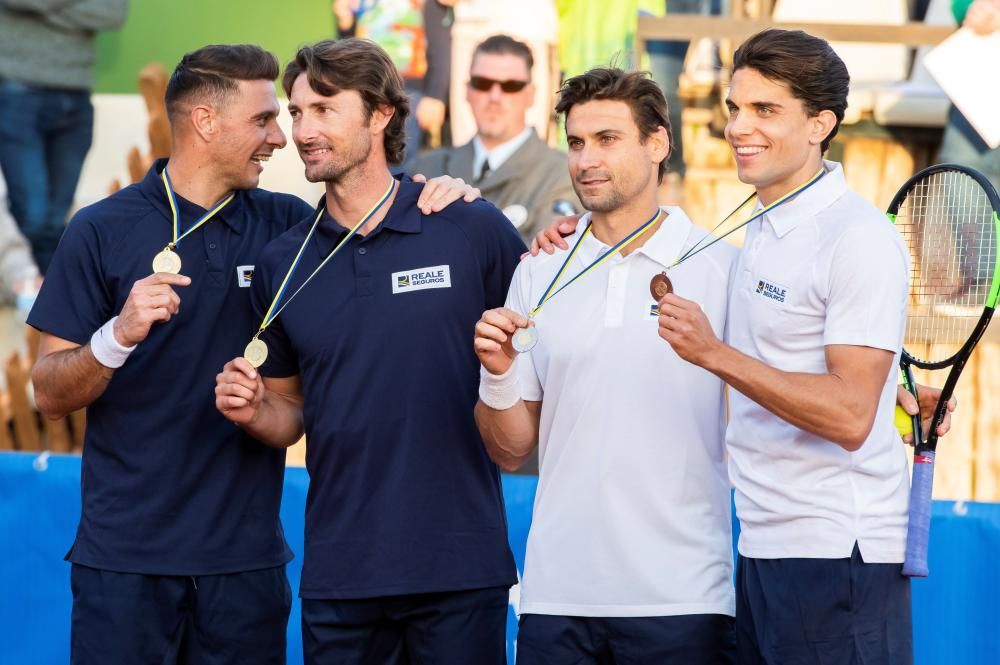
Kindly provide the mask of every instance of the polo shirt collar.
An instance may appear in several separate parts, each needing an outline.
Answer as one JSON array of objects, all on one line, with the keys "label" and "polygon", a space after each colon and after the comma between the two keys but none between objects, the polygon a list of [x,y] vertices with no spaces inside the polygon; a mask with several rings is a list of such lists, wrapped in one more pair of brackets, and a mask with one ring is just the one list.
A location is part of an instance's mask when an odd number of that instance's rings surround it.
[{"label": "polo shirt collar", "polygon": [[[769,222],[775,233],[779,238],[784,236],[799,225],[813,219],[819,212],[828,207],[848,190],[842,167],[839,163],[823,160],[827,173],[809,188],[765,215],[763,219]],[[762,206],[758,200],[755,211],[759,211]]]},{"label": "polo shirt collar", "polygon": [[[642,254],[666,268],[670,267],[681,254],[692,227],[692,222],[681,208],[674,206],[661,206],[660,210],[664,211],[667,215],[660,227],[644,244],[635,250],[634,254]],[[578,253],[579,257],[588,265],[610,248],[591,233],[585,237]],[[580,220],[579,228],[586,228],[586,224],[590,222],[591,213],[587,212]]]},{"label": "polo shirt collar", "polygon": [[[420,233],[422,229],[422,214],[416,204],[423,187],[421,183],[415,183],[407,177],[400,176],[395,197],[385,217],[367,237],[371,237],[386,229],[402,233]],[[316,211],[323,207],[322,216],[315,234],[317,245],[322,255],[326,256],[359,220],[335,220],[325,208],[325,195],[319,201],[314,213],[309,219],[310,225],[315,218]]]},{"label": "polo shirt collar", "polygon": [[[153,164],[143,179],[138,185],[145,197],[162,216],[168,224],[172,224],[172,213],[161,177],[161,173],[168,163],[168,159],[158,159]],[[212,221],[221,220],[233,231],[238,234],[242,233],[246,220],[245,212],[247,192],[237,191],[233,200],[214,217]],[[180,233],[184,232],[199,218],[205,213],[206,209],[183,198],[175,193],[180,217]]]}]

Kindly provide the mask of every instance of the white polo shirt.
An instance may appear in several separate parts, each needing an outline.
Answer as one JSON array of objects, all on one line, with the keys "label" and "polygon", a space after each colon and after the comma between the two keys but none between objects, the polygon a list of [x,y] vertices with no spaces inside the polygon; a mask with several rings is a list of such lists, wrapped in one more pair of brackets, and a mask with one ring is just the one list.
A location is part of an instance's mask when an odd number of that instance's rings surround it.
[{"label": "white polo shirt", "polygon": [[[789,372],[826,373],[825,346],[854,345],[888,350],[900,354],[908,295],[908,253],[901,238],[883,213],[847,187],[840,164],[825,162],[829,172],[811,188],[750,225],[732,278],[727,339],[733,347],[775,368]],[[727,434],[730,476],[741,526],[739,552],[752,558],[849,558],[856,541],[866,563],[903,561],[907,521],[908,477],[905,448],[892,423],[898,370],[894,362],[886,377],[872,431],[860,449],[853,453],[830,441],[792,426],[735,390],[730,395],[731,418]]]},{"label": "white polo shirt", "polygon": [[[704,235],[678,207],[667,207],[668,216],[650,240],[624,258],[617,254],[548,302],[535,319],[540,337],[534,349],[516,360],[523,399],[542,402],[540,426],[540,473],[521,589],[520,613],[605,617],[660,616],[703,613],[734,614],[730,494],[724,459],[724,385],[717,377],[680,359],[658,334],[656,304],[649,292],[649,280]],[[736,250],[722,242],[670,272],[676,292],[700,303],[721,335],[726,309],[726,284]],[[522,262],[514,274],[507,306],[528,314],[567,257],[566,252],[551,256],[543,254]],[[565,282],[609,248],[589,234],[564,274]]]}]

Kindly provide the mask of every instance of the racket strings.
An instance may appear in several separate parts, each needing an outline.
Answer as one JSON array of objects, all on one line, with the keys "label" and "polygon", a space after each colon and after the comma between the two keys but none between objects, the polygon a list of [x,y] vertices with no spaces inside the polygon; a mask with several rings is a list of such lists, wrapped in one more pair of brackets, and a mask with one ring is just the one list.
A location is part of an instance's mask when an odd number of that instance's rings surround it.
[{"label": "racket strings", "polygon": [[961,343],[971,335],[983,311],[997,257],[997,241],[990,198],[975,179],[955,170],[931,174],[913,185],[899,208],[896,223],[911,254],[910,306],[905,337],[906,344],[918,342]]}]

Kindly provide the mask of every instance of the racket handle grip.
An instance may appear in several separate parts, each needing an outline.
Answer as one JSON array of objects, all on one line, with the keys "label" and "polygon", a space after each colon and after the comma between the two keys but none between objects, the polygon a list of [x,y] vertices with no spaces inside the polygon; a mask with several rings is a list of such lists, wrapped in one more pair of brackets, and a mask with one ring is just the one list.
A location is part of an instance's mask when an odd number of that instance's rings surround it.
[{"label": "racket handle grip", "polygon": [[909,508],[909,517],[903,574],[912,577],[927,577],[929,573],[928,564],[928,548],[932,502],[932,491],[935,456],[935,451],[922,451],[914,453],[913,475],[911,485]]}]

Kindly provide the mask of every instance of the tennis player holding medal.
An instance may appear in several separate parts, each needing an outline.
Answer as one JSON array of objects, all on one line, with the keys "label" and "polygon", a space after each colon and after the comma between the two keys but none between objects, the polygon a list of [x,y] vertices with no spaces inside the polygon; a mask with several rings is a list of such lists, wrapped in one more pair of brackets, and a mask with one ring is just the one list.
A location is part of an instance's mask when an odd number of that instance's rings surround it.
[{"label": "tennis player holding medal", "polygon": [[[657,190],[669,150],[669,116],[661,89],[646,75],[599,68],[568,80],[560,92],[557,110],[565,115],[571,180],[587,213],[566,254],[536,256],[521,263],[513,279],[506,306],[485,312],[477,325],[474,345],[483,367],[476,418],[491,456],[508,471],[516,468],[539,446],[539,482],[522,579],[517,664],[569,665],[581,662],[673,662],[731,665],[735,647],[729,497],[723,451],[723,383],[679,358],[656,336],[658,304],[650,292],[650,279],[675,265],[670,278],[691,297],[698,299],[721,332],[726,310],[725,286],[736,250],[725,243],[716,244],[677,207],[658,207]],[[706,249],[679,266],[676,259],[698,247]],[[532,332],[534,343],[523,344],[519,338]]]},{"label": "tennis player holding medal", "polygon": [[906,665],[912,664],[910,587],[901,571],[906,537],[909,478],[905,452],[893,423],[898,361],[906,315],[909,260],[903,241],[884,214],[848,187],[841,165],[822,159],[846,110],[849,76],[844,64],[827,42],[799,31],[768,30],[751,37],[736,50],[727,104],[730,114],[726,130],[741,181],[752,184],[764,205],[793,191],[821,169],[827,172],[816,184],[750,225],[733,277],[724,343],[696,304],[673,293],[661,299],[660,334],[681,357],[721,378],[732,387],[727,442],[730,477],[741,527],[737,581],[737,636],[741,663],[825,662]]},{"label": "tennis player holding medal", "polygon": [[283,449],[307,434],[307,465],[311,481],[306,510],[306,541],[301,588],[305,663],[391,663],[390,653],[409,653],[412,662],[502,665],[509,589],[517,577],[508,544],[498,473],[483,447],[472,417],[479,369],[467,337],[484,308],[501,304],[524,243],[498,209],[483,201],[454,206],[424,218],[415,205],[423,186],[390,178],[389,164],[401,161],[408,108],[402,80],[387,54],[371,41],[347,39],[302,48],[282,79],[293,120],[293,137],[311,182],[325,182],[326,194],[314,215],[267,247],[257,265],[251,296],[261,322],[243,357],[229,361],[217,379],[217,406],[223,414],[266,445]]},{"label": "tennis player holding medal", "polygon": [[[204,393],[222,364],[242,348],[249,332],[259,323],[250,301],[249,274],[265,245],[312,213],[312,207],[296,197],[256,188],[271,153],[285,145],[274,84],[280,66],[272,54],[253,45],[208,46],[183,56],[165,92],[174,148],[169,160],[157,160],[142,181],[78,212],[66,230],[27,323],[43,332],[33,376],[37,405],[49,418],[87,407],[83,470],[82,515],[71,554],[73,664],[176,662],[253,665],[284,662],[290,597],[283,564],[291,558],[279,519],[285,453],[261,445],[222,417]],[[462,195],[444,181],[454,199]]]}]

